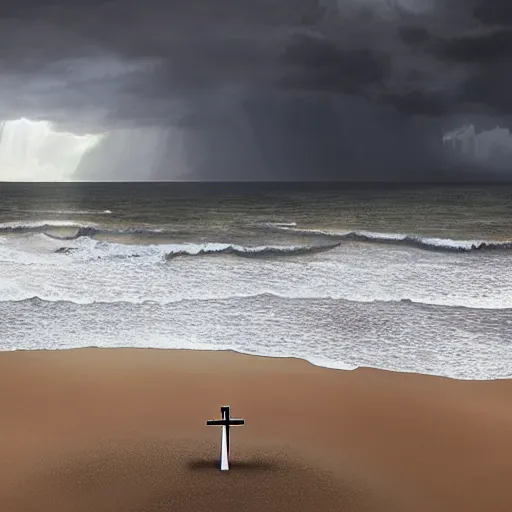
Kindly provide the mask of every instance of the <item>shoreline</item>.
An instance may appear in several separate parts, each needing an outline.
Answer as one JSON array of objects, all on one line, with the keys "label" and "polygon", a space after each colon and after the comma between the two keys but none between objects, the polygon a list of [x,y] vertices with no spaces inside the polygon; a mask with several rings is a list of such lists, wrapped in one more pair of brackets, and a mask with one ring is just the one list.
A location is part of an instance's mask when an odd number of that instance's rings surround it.
[{"label": "shoreline", "polygon": [[[208,351],[153,349],[84,349],[0,352],[0,459],[10,470],[0,474],[0,509],[12,512],[126,511],[145,512],[217,510],[221,505],[225,510],[376,511],[509,511],[512,507],[512,489],[508,481],[512,470],[512,381],[461,381],[448,378],[362,368],[354,371],[333,370],[315,366],[303,360],[244,355],[231,351]],[[219,417],[221,405],[231,405],[233,417],[245,418],[246,425],[232,429],[232,468],[226,475],[217,469],[220,444],[220,429],[205,426],[206,420]]]},{"label": "shoreline", "polygon": [[[18,349],[6,350],[0,349],[0,356],[5,353],[26,352],[71,352],[87,350],[110,351],[110,350],[123,351],[139,351],[188,352],[193,353],[197,352],[216,353],[221,353],[261,358],[281,360],[287,360],[306,363],[316,368],[345,372],[368,371],[386,372],[394,374],[405,375],[414,375],[446,379],[463,382],[496,382],[512,380],[512,375],[503,377],[479,379],[471,378],[465,378],[435,373],[425,373],[408,370],[397,370],[389,368],[377,366],[351,366],[345,363],[316,362],[317,360],[304,357],[272,354],[272,355],[256,353],[229,348],[221,348],[217,349],[209,347],[205,348],[190,348],[160,347],[144,346],[140,347],[130,346],[86,346],[82,347],[74,347],[31,349]],[[23,299],[23,301],[29,301],[33,299]]]}]

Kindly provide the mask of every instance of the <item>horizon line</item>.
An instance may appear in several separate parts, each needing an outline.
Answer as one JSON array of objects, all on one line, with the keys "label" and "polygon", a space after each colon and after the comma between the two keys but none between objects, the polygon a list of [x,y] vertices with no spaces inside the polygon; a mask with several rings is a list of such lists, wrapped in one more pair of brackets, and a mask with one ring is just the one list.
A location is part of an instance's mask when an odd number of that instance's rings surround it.
[{"label": "horizon line", "polygon": [[0,185],[21,185],[36,184],[40,185],[71,184],[154,184],[158,183],[181,184],[255,184],[284,184],[288,185],[299,184],[325,184],[348,185],[489,185],[512,184],[512,176],[511,178],[499,180],[462,180],[458,181],[450,180],[442,180],[394,181],[390,180],[384,181],[359,181],[337,180],[102,180],[98,181],[92,180],[88,180],[24,181],[0,180]]}]

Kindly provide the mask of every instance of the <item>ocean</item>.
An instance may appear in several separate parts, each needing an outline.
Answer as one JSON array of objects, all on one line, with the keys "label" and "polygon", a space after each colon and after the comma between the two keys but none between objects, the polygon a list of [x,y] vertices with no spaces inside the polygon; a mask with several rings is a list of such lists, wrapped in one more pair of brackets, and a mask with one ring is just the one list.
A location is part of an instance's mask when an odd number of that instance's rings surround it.
[{"label": "ocean", "polygon": [[422,186],[325,184],[131,183],[4,183],[0,185],[0,350],[63,349],[78,347],[140,347],[235,350],[244,353],[305,359],[320,366],[348,369],[364,366],[469,379],[512,378],[512,186]]}]

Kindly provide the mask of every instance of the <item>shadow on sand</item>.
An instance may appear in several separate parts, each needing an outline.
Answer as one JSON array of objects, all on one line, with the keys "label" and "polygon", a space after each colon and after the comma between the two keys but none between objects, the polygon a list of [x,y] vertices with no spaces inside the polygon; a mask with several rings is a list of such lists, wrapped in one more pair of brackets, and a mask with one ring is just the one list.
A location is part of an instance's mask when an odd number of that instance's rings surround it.
[{"label": "shadow on sand", "polygon": [[[235,461],[237,460],[230,461],[230,471],[250,471],[254,472],[265,471],[274,471],[278,469],[278,463],[266,461],[258,459],[242,461]],[[220,463],[219,459],[194,459],[188,462],[188,469],[194,471],[209,470],[220,470]]]}]

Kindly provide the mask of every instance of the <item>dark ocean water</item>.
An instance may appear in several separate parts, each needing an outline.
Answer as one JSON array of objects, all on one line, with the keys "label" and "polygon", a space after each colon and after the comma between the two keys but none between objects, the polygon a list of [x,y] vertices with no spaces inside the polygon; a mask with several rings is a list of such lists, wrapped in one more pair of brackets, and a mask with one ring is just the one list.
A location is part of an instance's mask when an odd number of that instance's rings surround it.
[{"label": "dark ocean water", "polygon": [[[459,187],[455,186],[434,186],[415,188],[411,186],[383,185],[318,184],[196,183],[73,183],[13,184],[0,184],[0,214],[3,222],[23,220],[67,220],[71,217],[100,223],[106,226],[168,226],[176,229],[213,231],[242,223],[247,225],[266,220],[274,222],[295,222],[306,228],[323,228],[345,230],[363,230],[457,238],[502,239],[510,236],[509,223],[512,217],[512,186],[504,185]],[[104,217],[104,211],[113,211],[112,217]]]},{"label": "dark ocean water", "polygon": [[140,346],[233,349],[251,353],[301,357],[326,366],[349,368],[364,365],[469,378],[512,377],[512,232],[512,186],[432,186],[428,187],[331,184],[83,183],[33,184],[0,184],[0,349],[9,350],[24,348],[65,348],[77,346]]}]

